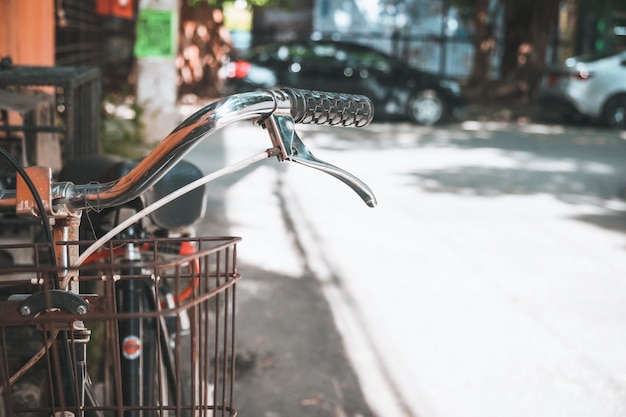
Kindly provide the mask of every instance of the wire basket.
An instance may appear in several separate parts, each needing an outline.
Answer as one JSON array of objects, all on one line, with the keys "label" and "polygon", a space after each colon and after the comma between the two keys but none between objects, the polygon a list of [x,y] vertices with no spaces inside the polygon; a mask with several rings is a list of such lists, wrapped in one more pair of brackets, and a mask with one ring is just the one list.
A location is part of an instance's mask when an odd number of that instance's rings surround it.
[{"label": "wire basket", "polygon": [[[28,264],[2,265],[0,273],[0,416],[87,416],[91,417],[208,416],[237,416],[234,408],[235,346],[235,285],[239,278],[236,262],[236,245],[240,238],[170,238],[114,241],[77,270],[59,270],[50,266],[49,244],[0,246],[1,253],[30,252]],[[56,246],[57,259],[85,248],[88,242],[63,242]],[[68,287],[80,286],[80,293],[56,290],[64,276],[79,275]]]}]

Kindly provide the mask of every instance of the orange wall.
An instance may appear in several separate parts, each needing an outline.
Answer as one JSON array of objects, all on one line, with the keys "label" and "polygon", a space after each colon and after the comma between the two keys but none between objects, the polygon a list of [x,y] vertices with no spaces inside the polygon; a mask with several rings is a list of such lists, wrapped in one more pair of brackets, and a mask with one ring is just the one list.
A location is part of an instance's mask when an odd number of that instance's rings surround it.
[{"label": "orange wall", "polygon": [[54,65],[54,56],[55,44],[54,35],[55,31],[54,6],[54,0],[0,0],[0,57],[10,56],[14,64],[25,65],[39,65],[50,66]]}]

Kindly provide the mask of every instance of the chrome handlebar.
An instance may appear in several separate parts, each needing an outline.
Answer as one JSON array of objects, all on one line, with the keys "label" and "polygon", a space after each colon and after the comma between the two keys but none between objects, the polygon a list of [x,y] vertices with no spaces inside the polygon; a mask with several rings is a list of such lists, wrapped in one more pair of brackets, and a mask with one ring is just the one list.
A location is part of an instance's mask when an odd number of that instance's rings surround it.
[{"label": "chrome handlebar", "polygon": [[[61,217],[70,212],[87,208],[101,209],[120,205],[137,197],[153,185],[201,141],[216,131],[234,122],[251,119],[268,130],[275,150],[267,155],[276,155],[279,161],[293,161],[325,172],[339,179],[355,191],[369,207],[377,205],[374,194],[365,183],[350,173],[314,157],[297,135],[294,123],[310,123],[362,127],[372,121],[373,113],[371,102],[363,96],[290,89],[283,89],[233,95],[208,105],[189,117],[176,128],[145,158],[125,176],[113,182],[79,185],[68,183],[50,183],[48,210],[48,215]],[[33,205],[23,204],[22,197],[18,198],[19,190],[0,190],[0,212],[17,210],[20,215],[36,215]]]}]

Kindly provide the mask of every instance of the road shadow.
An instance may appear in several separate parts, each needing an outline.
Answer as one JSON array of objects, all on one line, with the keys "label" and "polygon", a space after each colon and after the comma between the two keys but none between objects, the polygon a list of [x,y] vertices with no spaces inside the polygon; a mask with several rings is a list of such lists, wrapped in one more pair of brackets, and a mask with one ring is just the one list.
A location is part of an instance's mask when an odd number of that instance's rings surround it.
[{"label": "road shadow", "polygon": [[[605,129],[582,127],[577,128],[547,127],[544,132],[540,126],[513,126],[507,130],[504,126],[493,130],[478,130],[468,136],[467,131],[459,138],[449,137],[444,146],[465,150],[469,152],[488,149],[500,157],[506,158],[511,162],[505,166],[492,166],[488,164],[460,165],[443,169],[431,170],[418,169],[408,174],[416,185],[429,192],[458,193],[483,197],[514,195],[548,194],[567,204],[589,204],[607,208],[607,215],[582,216],[577,219],[608,229],[626,232],[626,204],[620,204],[625,196],[626,184],[626,143],[621,133]],[[423,141],[424,146],[433,145],[433,142]]]},{"label": "road shadow", "polygon": [[374,417],[363,399],[357,378],[348,361],[341,336],[335,326],[333,316],[321,291],[319,282],[313,275],[294,278],[242,264],[239,268],[244,277],[238,289],[238,338],[237,399],[236,403],[239,415],[323,417]]},{"label": "road shadow", "polygon": [[[243,278],[237,285],[236,320],[237,325],[235,407],[240,416],[284,417],[291,416],[314,417],[374,417],[365,401],[358,381],[350,362],[328,304],[322,292],[320,281],[310,274],[296,278],[244,264],[240,259],[237,267]],[[210,183],[207,188],[207,212],[198,227],[198,235],[230,235],[231,225],[226,210],[225,198],[230,187],[263,165],[256,164]],[[199,145],[187,159],[203,167],[206,173],[223,167],[227,152],[222,139],[218,137]],[[271,245],[272,239],[288,239],[288,236],[267,236],[267,244]],[[254,200],[250,200],[250,216],[255,216]],[[260,216],[258,222],[264,221]]]},{"label": "road shadow", "polygon": [[[510,195],[548,194],[568,204],[590,204],[609,208],[606,216],[618,218],[626,214],[626,133],[595,126],[567,126],[556,124],[535,124],[486,121],[467,121],[462,123],[434,126],[417,126],[406,123],[373,124],[362,131],[343,130],[340,134],[310,129],[304,133],[315,140],[315,147],[349,152],[359,150],[405,150],[430,152],[435,158],[449,150],[466,152],[468,157],[458,156],[450,164],[438,163],[435,168],[429,168],[432,164],[421,165],[422,160],[416,161],[414,169],[406,173],[410,184],[428,192],[473,195],[480,197],[496,197]],[[619,221],[603,221],[586,217],[578,219],[622,231],[626,230]],[[490,158],[507,163],[494,163]],[[484,160],[474,155],[485,155]]]}]

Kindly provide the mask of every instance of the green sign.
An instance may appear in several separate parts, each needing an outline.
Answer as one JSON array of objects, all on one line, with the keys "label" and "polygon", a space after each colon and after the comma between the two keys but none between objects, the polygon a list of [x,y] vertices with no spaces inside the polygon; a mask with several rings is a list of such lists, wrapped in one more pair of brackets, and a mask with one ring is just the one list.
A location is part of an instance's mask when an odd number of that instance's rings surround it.
[{"label": "green sign", "polygon": [[175,43],[176,35],[175,17],[173,12],[160,10],[148,9],[142,9],[139,14],[137,24],[137,37],[135,45],[135,56],[140,58],[145,57],[174,57],[176,53],[176,47]]}]

